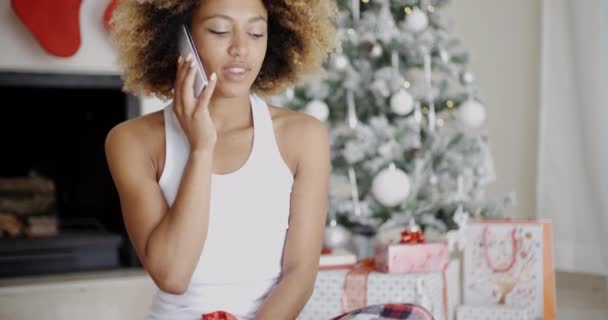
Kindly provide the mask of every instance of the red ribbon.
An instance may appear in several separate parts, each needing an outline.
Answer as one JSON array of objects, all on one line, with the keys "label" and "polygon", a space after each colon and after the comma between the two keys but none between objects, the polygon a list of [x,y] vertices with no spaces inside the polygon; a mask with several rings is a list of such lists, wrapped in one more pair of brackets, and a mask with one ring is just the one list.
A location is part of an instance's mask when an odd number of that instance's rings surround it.
[{"label": "red ribbon", "polygon": [[[352,269],[348,272],[346,276],[342,298],[342,311],[347,312],[367,306],[366,298],[367,294],[367,279],[370,272],[375,271],[375,259],[372,257],[359,260]],[[400,241],[401,244],[413,244],[425,242],[425,238],[420,228],[413,231],[407,229],[401,232],[402,237]]]},{"label": "red ribbon", "polygon": [[404,244],[412,244],[421,243],[425,242],[425,238],[424,235],[421,230],[415,231],[405,230],[401,232],[401,239],[399,243]]},{"label": "red ribbon", "polygon": [[202,320],[238,320],[236,317],[229,313],[224,311],[215,311],[215,312],[207,314],[203,314],[202,316]]},{"label": "red ribbon", "polygon": [[334,251],[331,248],[323,247],[321,253],[322,254],[330,254]]},{"label": "red ribbon", "polygon": [[367,295],[367,279],[369,273],[375,270],[375,259],[371,257],[359,260],[351,270],[346,274],[345,279],[342,298],[342,308],[343,312],[347,312],[364,307],[365,307],[367,303],[366,299]]}]

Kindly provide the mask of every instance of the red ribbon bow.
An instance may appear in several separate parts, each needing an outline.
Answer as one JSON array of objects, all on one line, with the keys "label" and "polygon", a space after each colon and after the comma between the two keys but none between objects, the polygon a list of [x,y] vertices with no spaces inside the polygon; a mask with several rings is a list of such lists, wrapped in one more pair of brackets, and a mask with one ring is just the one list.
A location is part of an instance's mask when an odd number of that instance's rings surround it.
[{"label": "red ribbon bow", "polygon": [[202,316],[202,320],[238,320],[236,317],[229,313],[224,311],[215,311],[215,312],[207,314],[203,314]]},{"label": "red ribbon bow", "polygon": [[415,231],[405,230],[401,232],[401,238],[400,243],[403,244],[410,244],[421,243],[425,242],[425,238],[424,235],[421,230]]}]

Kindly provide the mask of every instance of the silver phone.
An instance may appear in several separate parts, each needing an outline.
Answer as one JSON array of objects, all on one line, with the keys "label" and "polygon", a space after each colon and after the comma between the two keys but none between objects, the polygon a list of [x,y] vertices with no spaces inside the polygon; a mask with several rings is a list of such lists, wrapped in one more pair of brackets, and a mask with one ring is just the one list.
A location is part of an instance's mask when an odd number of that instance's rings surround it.
[{"label": "silver phone", "polygon": [[178,41],[179,50],[179,54],[185,59],[191,53],[193,57],[196,65],[195,68],[197,69],[193,85],[193,92],[195,97],[198,97],[203,89],[208,85],[208,80],[197,50],[191,35],[191,33],[187,25],[183,24],[180,31]]}]

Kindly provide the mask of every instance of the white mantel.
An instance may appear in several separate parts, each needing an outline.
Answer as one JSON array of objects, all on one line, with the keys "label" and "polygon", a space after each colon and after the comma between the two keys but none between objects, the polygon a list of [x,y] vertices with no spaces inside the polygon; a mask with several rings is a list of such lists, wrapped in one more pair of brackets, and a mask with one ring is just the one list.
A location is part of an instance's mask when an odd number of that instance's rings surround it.
[{"label": "white mantel", "polygon": [[4,279],[0,279],[0,319],[22,320],[35,319],[61,320],[66,319],[81,319],[100,320],[111,319],[120,320],[143,319],[155,293],[155,287],[150,277],[142,269],[133,269],[83,272],[41,276],[32,276]]}]

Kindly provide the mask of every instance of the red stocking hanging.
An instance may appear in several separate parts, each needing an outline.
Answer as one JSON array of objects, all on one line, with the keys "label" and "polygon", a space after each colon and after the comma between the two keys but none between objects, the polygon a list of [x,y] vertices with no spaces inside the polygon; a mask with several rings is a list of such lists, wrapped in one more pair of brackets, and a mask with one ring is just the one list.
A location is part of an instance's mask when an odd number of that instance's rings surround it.
[{"label": "red stocking hanging", "polygon": [[112,26],[112,22],[111,20],[113,12],[117,6],[120,0],[111,0],[111,2],[106,8],[104,12],[104,25],[106,30],[111,30]]},{"label": "red stocking hanging", "polygon": [[42,47],[45,50],[50,54],[61,57],[68,57],[74,55],[80,47],[81,43],[79,16],[80,12],[81,0],[11,0],[12,9],[34,36]]}]

